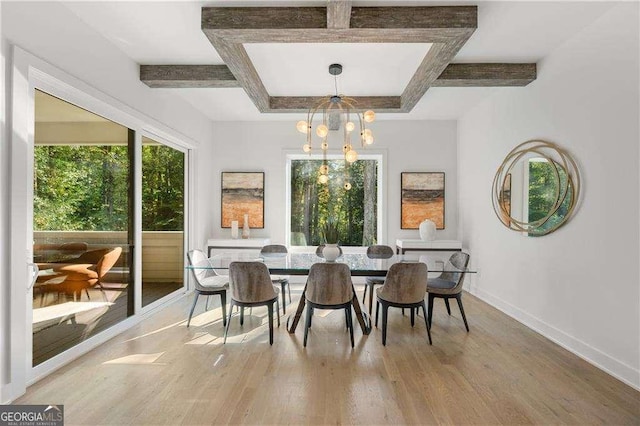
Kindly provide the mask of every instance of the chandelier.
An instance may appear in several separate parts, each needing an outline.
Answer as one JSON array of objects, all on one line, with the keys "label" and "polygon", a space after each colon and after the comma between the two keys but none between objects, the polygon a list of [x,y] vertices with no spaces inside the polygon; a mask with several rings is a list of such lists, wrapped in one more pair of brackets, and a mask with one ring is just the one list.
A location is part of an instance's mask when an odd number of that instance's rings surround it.
[{"label": "chandelier", "polygon": [[352,135],[356,127],[356,121],[359,126],[359,134],[358,139],[362,148],[372,144],[374,140],[372,131],[366,127],[366,123],[372,123],[375,119],[375,113],[371,109],[361,113],[354,104],[358,103],[352,98],[339,94],[337,88],[337,76],[342,73],[342,64],[330,64],[329,73],[334,76],[335,94],[323,97],[316,106],[307,111],[307,121],[301,120],[296,125],[297,130],[306,135],[306,142],[303,147],[304,152],[311,154],[313,150],[312,136],[313,130],[313,119],[321,115],[321,122],[315,129],[315,133],[320,139],[319,145],[323,155],[323,162],[319,169],[318,181],[323,185],[329,182],[329,169],[327,161],[327,153],[329,146],[327,141],[329,130],[338,130],[342,127],[343,139],[342,149],[346,166],[344,187],[347,191],[352,188],[348,178],[348,165],[357,160],[358,154],[352,143]]}]

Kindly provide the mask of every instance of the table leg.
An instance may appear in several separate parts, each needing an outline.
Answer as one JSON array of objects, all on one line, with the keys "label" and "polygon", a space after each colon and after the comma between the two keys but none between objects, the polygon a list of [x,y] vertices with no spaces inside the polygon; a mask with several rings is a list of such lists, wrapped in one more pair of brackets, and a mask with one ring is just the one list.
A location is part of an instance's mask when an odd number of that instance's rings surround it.
[{"label": "table leg", "polygon": [[362,311],[360,304],[354,290],[354,295],[352,300],[353,308],[356,314],[356,317],[359,323],[363,333],[363,335],[368,335],[371,331],[371,323],[370,318],[367,314]]},{"label": "table leg", "polygon": [[297,309],[293,317],[289,316],[287,320],[287,331],[291,334],[295,333],[295,330],[301,317],[303,311],[306,303],[306,299],[305,295],[306,289],[306,284],[304,289],[303,289]]}]

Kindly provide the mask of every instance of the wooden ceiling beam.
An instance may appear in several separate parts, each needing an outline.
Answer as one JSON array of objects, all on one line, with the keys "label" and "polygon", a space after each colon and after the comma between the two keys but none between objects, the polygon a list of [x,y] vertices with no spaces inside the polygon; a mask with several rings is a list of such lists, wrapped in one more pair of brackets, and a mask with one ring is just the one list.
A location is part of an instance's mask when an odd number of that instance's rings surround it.
[{"label": "wooden ceiling beam", "polygon": [[464,64],[449,64],[445,69],[433,83],[432,87],[497,87],[506,86],[510,87],[525,86],[535,80],[537,76],[537,67],[535,63],[466,63]]},{"label": "wooden ceiling beam", "polygon": [[350,23],[352,6],[352,0],[328,0],[326,14],[327,12],[327,29],[347,29],[350,27]]},{"label": "wooden ceiling beam", "polygon": [[[332,25],[338,23],[345,24],[346,10],[350,8],[350,26],[345,28],[362,29],[380,29],[477,28],[477,6],[457,6],[381,7],[350,7],[350,1],[331,0],[329,4],[330,12],[324,7],[203,7],[201,17],[202,30],[267,30],[300,29],[310,30],[331,28],[335,29],[344,27],[328,27],[328,15],[336,18]],[[337,15],[342,14],[342,19]]]},{"label": "wooden ceiling beam", "polygon": [[460,37],[449,43],[434,43],[405,88],[401,96],[402,100],[402,109],[406,112],[410,112],[433,84],[473,33],[473,30],[469,30],[464,37]]},{"label": "wooden ceiling beam", "polygon": [[[305,96],[299,97],[281,96],[273,97],[270,98],[270,107],[268,112],[294,112],[298,113],[305,112],[319,104],[325,97],[317,96]],[[377,112],[401,112],[401,100],[399,96],[381,96],[357,97],[349,97],[354,100],[355,106],[360,110],[372,109]]]},{"label": "wooden ceiling beam", "polygon": [[203,30],[257,30],[280,29],[327,29],[327,12],[325,7],[203,7],[201,13],[201,25]]},{"label": "wooden ceiling beam", "polygon": [[241,87],[239,83],[226,65],[140,65],[140,80],[150,87],[155,88],[218,88]]},{"label": "wooden ceiling beam", "polygon": [[[448,64],[445,69],[431,85],[433,87],[514,87],[525,86],[536,79],[537,72],[535,63],[471,63],[457,64]],[[140,65],[140,79],[151,88],[203,88],[242,87],[226,65]],[[285,103],[285,99],[294,99],[294,105],[298,106],[302,99],[312,99],[316,101],[321,97],[278,97],[276,103],[279,108]],[[389,97],[395,100],[384,100],[386,108],[392,102],[396,102],[400,97]],[[376,99],[383,99],[387,97],[372,97]]]},{"label": "wooden ceiling beam", "polygon": [[242,44],[227,41],[219,37],[207,35],[210,41],[231,72],[251,99],[260,112],[265,112],[269,107],[269,95],[260,78],[254,66]]},{"label": "wooden ceiling beam", "polygon": [[433,28],[477,28],[477,6],[429,6],[407,7],[399,6],[395,7],[353,7],[351,14],[351,28],[400,29]]}]

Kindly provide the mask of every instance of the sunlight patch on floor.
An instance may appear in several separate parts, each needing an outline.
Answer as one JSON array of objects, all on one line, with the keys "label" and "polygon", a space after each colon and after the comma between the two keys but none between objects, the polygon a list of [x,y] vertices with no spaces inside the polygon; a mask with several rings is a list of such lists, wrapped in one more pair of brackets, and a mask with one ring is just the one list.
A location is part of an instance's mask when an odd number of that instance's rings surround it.
[{"label": "sunlight patch on floor", "polygon": [[103,364],[116,364],[139,365],[146,365],[150,364],[161,365],[167,365],[163,363],[155,363],[165,352],[159,352],[161,353],[145,354],[136,354],[130,355],[104,362]]}]

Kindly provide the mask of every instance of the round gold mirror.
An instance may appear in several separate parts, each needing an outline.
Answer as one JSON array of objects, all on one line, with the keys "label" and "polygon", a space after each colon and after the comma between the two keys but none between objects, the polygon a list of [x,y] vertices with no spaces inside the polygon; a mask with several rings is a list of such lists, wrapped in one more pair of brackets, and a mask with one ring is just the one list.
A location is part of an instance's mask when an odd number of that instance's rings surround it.
[{"label": "round gold mirror", "polygon": [[564,150],[555,144],[540,140],[530,140],[519,145],[508,154],[497,171],[493,182],[492,199],[494,211],[501,222],[510,229],[526,233],[530,236],[542,236],[555,231],[565,224],[575,211],[580,191],[580,178],[578,168],[573,158]]}]

